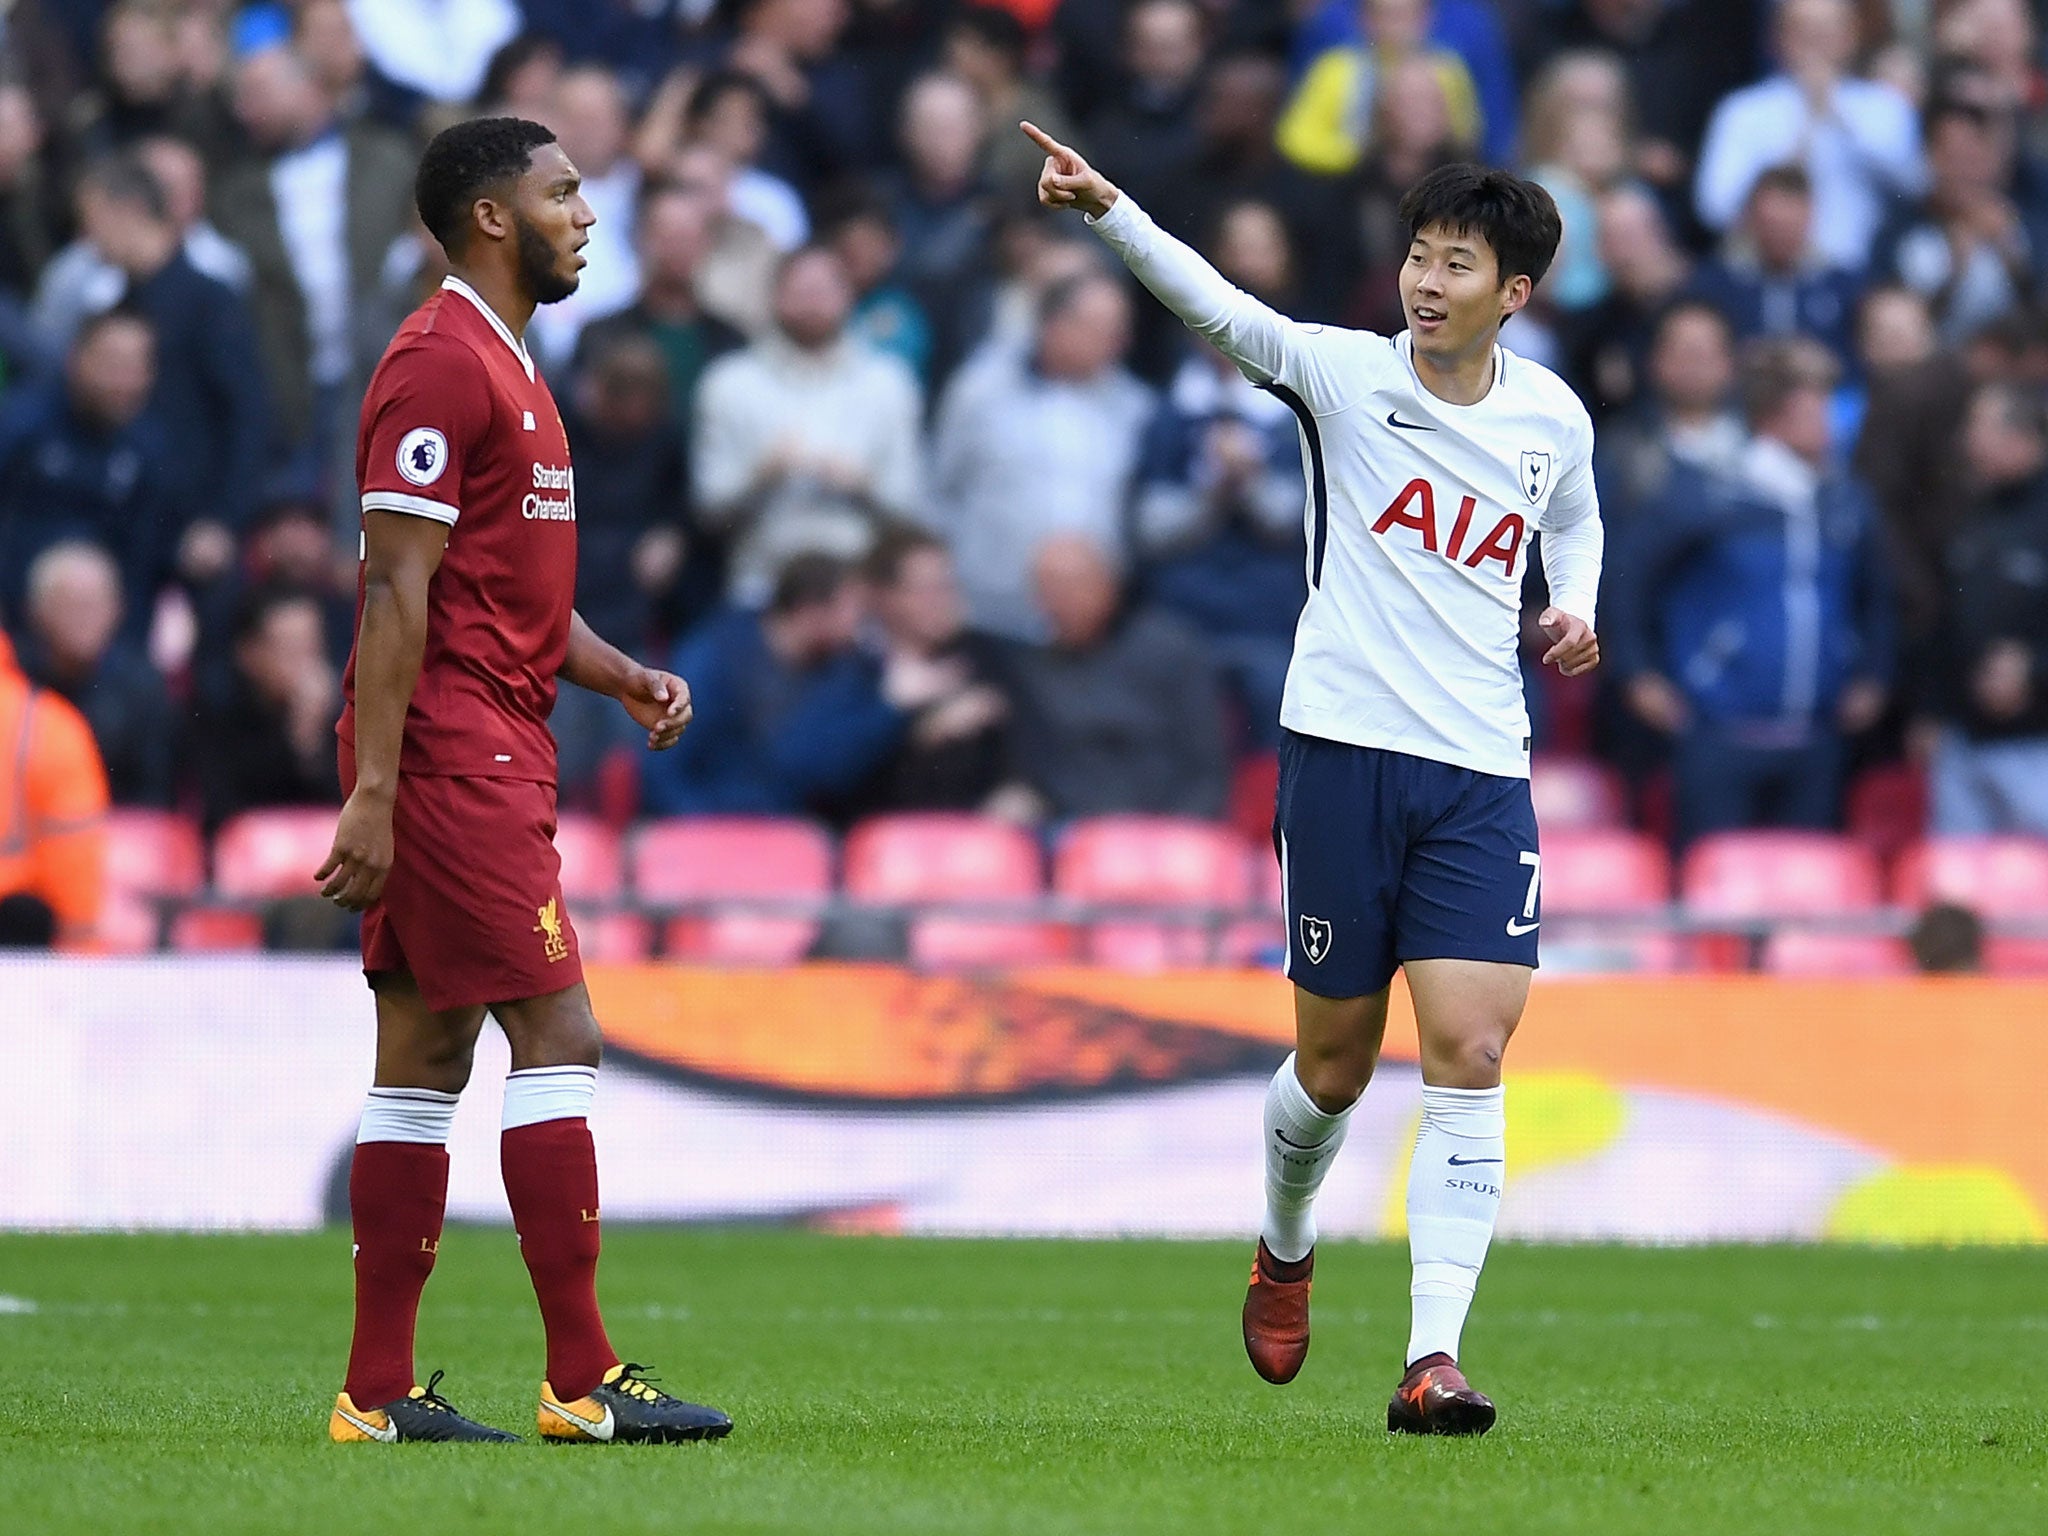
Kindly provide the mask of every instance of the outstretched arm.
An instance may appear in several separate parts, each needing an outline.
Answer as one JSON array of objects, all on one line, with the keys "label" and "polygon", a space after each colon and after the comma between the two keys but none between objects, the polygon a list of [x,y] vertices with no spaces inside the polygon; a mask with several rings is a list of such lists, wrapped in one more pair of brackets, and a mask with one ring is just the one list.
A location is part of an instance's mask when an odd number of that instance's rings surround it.
[{"label": "outstretched arm", "polygon": [[1027,122],[1019,126],[1047,155],[1038,186],[1039,201],[1048,208],[1076,208],[1148,289],[1192,329],[1209,340],[1257,384],[1278,384],[1297,392],[1317,413],[1339,410],[1367,386],[1354,372],[1348,384],[1339,378],[1334,356],[1345,334],[1294,322],[1233,285],[1197,252],[1157,227],[1146,213],[1074,151]]}]

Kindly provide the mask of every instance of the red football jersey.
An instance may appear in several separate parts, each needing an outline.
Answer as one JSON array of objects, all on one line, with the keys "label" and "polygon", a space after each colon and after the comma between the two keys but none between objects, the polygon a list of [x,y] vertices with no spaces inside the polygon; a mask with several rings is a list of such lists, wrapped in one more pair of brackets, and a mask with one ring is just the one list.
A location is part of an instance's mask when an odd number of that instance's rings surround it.
[{"label": "red football jersey", "polygon": [[[468,285],[452,277],[399,328],[372,378],[362,411],[356,460],[362,508],[432,518],[450,526],[445,556],[430,585],[425,653],[405,725],[402,773],[555,780],[555,745],[547,725],[568,643],[576,570],[575,500],[568,442],[554,399],[519,341]],[[338,734],[353,744],[356,658],[350,654]],[[359,574],[357,617],[359,639],[363,585]]]}]

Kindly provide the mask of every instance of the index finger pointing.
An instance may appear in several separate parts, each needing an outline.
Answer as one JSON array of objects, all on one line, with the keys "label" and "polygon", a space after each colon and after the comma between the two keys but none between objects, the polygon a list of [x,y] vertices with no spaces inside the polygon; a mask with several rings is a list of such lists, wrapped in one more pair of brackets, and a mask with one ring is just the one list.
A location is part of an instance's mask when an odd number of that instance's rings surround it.
[{"label": "index finger pointing", "polygon": [[1073,152],[1032,123],[1027,120],[1019,123],[1021,130],[1036,144],[1049,155],[1065,160],[1073,158]]}]

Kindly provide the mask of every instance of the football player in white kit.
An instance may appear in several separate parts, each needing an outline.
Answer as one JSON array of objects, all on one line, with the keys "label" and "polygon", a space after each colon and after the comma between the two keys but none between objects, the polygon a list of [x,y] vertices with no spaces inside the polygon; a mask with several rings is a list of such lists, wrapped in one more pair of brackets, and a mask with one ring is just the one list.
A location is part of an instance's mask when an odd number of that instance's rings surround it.
[{"label": "football player in white kit", "polygon": [[1580,401],[1556,375],[1498,345],[1501,323],[1526,303],[1557,250],[1560,217],[1544,189],[1506,172],[1461,164],[1435,170],[1407,192],[1399,211],[1412,236],[1399,287],[1408,330],[1397,338],[1294,322],[1238,290],[1067,147],[1026,123],[1024,130],[1047,154],[1038,193],[1045,206],[1074,208],[1162,302],[1298,415],[1307,469],[1308,588],[1280,710],[1284,737],[1274,839],[1283,874],[1298,1045],[1271,1082],[1265,1105],[1266,1208],[1243,1314],[1244,1343],[1256,1371],[1275,1384],[1292,1380],[1308,1353],[1315,1195],[1377,1062],[1394,969],[1404,969],[1420,1036],[1423,1112],[1408,1185],[1412,1319],[1403,1375],[1388,1408],[1389,1430],[1473,1435],[1491,1428],[1496,1409],[1459,1371],[1459,1341],[1497,1216],[1505,1161],[1501,1058],[1526,1004],[1540,929],[1540,856],[1528,781],[1529,728],[1518,661],[1520,590],[1536,533],[1552,600],[1539,622],[1550,643],[1543,660],[1574,676],[1598,664],[1594,614],[1603,543],[1592,476],[1592,425]]}]

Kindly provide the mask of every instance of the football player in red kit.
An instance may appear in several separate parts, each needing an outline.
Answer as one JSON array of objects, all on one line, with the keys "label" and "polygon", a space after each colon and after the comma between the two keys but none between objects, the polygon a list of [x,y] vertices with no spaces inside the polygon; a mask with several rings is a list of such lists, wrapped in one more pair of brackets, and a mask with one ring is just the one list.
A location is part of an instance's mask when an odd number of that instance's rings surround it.
[{"label": "football player in red kit", "polygon": [[577,539],[573,471],[561,417],[521,338],[534,309],[574,292],[593,218],[575,167],[544,126],[494,117],[452,126],[426,148],[415,183],[419,214],[447,254],[452,275],[400,328],[375,371],[363,408],[356,456],[363,529],[357,629],[338,732],[344,804],[331,853],[319,872],[325,896],[362,915],[362,957],[378,1014],[375,1070],[349,1176],[357,1290],[351,1359],[329,1425],[335,1441],[508,1440],[516,1437],[467,1418],[414,1376],[414,1322],[440,1237],[447,1191],[449,1126],[487,1013],[503,1028],[511,1048],[501,1147],[503,1182],[546,1328],[546,1373],[539,1392],[538,1433],[558,1441],[652,1442],[720,1438],[732,1428],[726,1414],[663,1394],[611,1348],[596,1300],[599,1188],[587,1116],[601,1049],[554,850],[557,759],[548,723],[559,678],[617,698],[658,751],[673,745],[691,716],[687,686],[602,642],[573,610]]}]

